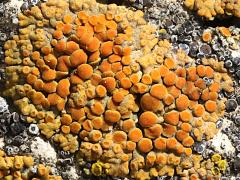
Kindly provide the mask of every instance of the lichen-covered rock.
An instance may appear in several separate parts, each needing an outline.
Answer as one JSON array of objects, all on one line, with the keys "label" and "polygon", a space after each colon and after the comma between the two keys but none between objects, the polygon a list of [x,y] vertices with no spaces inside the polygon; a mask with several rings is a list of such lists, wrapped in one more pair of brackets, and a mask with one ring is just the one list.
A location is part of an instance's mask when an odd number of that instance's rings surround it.
[{"label": "lichen-covered rock", "polygon": [[[186,54],[184,48],[174,49],[168,40],[158,40],[155,34],[156,28],[146,23],[142,11],[133,11],[115,4],[107,5],[100,4],[92,0],[77,0],[63,1],[50,0],[19,14],[19,29],[18,34],[4,44],[7,80],[4,95],[11,97],[23,115],[28,116],[28,123],[36,123],[41,132],[47,139],[51,139],[59,145],[64,151],[72,153],[78,152],[78,158],[85,161],[94,162],[91,166],[92,174],[96,176],[106,175],[139,179],[150,179],[159,175],[173,176],[175,172],[194,178],[207,176],[205,169],[201,169],[200,162],[193,153],[192,148],[195,142],[201,142],[203,138],[210,139],[217,133],[216,122],[219,117],[223,115],[225,99],[219,98],[219,91],[224,90],[233,92],[233,83],[222,63],[215,59],[203,58],[201,66]],[[39,165],[38,174],[43,175],[47,168]],[[227,30],[220,27],[219,31],[228,36]],[[212,38],[205,34],[203,40],[207,42]],[[219,166],[223,169],[226,165],[222,161]],[[206,82],[205,77],[212,80]],[[19,160],[19,168],[23,165]]]},{"label": "lichen-covered rock", "polygon": [[240,2],[238,1],[235,2],[231,0],[224,1],[222,0],[217,0],[213,1],[209,0],[203,1],[205,0],[185,0],[184,2],[185,6],[189,8],[191,10],[195,10],[199,16],[201,16],[207,19],[208,20],[212,20],[216,17],[214,16],[235,16],[239,18],[240,16],[239,10],[240,6]]},{"label": "lichen-covered rock", "polygon": [[[60,180],[63,178],[60,176],[56,176],[51,174],[51,168],[42,164],[37,164],[31,156],[17,156],[19,155],[13,156],[7,156],[4,151],[0,150],[0,178],[3,179],[30,179],[34,178],[53,179]],[[37,169],[34,173],[33,169]]]}]

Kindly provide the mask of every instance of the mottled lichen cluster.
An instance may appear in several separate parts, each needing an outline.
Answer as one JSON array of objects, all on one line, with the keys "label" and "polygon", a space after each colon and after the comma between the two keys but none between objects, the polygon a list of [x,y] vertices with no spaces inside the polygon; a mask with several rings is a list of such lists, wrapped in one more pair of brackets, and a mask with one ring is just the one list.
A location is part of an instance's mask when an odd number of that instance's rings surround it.
[{"label": "mottled lichen cluster", "polygon": [[33,157],[29,156],[7,156],[4,151],[0,150],[0,179],[7,180],[31,180],[29,179],[36,180],[41,180],[39,179],[48,180],[59,180],[63,179],[59,176],[57,176],[51,175],[51,168],[47,167],[42,164],[36,164],[34,161]]},{"label": "mottled lichen cluster", "polygon": [[197,11],[197,14],[209,20],[213,20],[215,17],[216,16],[234,16],[239,18],[240,16],[240,1],[238,0],[234,1],[236,0],[185,0],[184,3],[187,8]]},{"label": "mottled lichen cluster", "polygon": [[[123,7],[114,5],[103,5],[91,0],[76,0],[64,1],[50,0],[19,14],[19,34],[5,43],[5,57],[7,79],[5,95],[11,97],[29,123],[37,123],[42,134],[56,142],[64,151],[77,152],[80,164],[86,161],[95,162],[90,169],[95,176],[106,175],[126,177],[130,176],[137,179],[149,179],[153,177],[166,175],[173,176],[175,172],[186,178],[193,176],[199,177],[212,177],[212,173],[201,166],[198,156],[192,154],[192,147],[195,142],[200,142],[204,139],[210,140],[217,132],[216,123],[219,117],[223,115],[225,99],[218,99],[218,93],[222,90],[233,92],[233,82],[227,74],[223,64],[214,59],[202,59],[203,65],[198,65],[181,49],[175,51],[167,40],[159,41],[155,34],[155,28],[145,23],[141,10],[134,12]],[[202,167],[207,172],[203,175],[197,171]],[[184,162],[188,160],[194,165],[185,166]]]}]

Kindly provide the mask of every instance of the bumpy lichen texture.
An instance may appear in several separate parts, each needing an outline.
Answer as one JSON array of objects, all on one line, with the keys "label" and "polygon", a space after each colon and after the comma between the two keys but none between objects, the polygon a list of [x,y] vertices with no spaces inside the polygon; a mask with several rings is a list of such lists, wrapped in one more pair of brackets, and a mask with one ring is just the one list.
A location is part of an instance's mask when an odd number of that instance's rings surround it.
[{"label": "bumpy lichen texture", "polygon": [[[134,12],[123,7],[119,7],[113,4],[109,5],[99,4],[92,0],[77,0],[63,1],[50,0],[37,7],[33,7],[19,15],[20,33],[5,43],[7,89],[4,94],[11,97],[30,123],[37,123],[43,135],[54,140],[65,151],[78,152],[79,162],[87,161],[94,162],[91,168],[92,174],[99,176],[104,175],[127,177],[128,176],[138,179],[148,179],[152,177],[166,175],[173,176],[175,171],[186,178],[192,175],[199,177],[198,164],[193,171],[191,166],[183,166],[186,160],[196,163],[191,148],[195,141],[201,142],[203,138],[210,139],[216,134],[217,130],[215,123],[224,112],[224,99],[218,99],[218,92],[222,90],[233,92],[232,81],[222,64],[213,59],[203,59],[203,65],[198,65],[180,49],[176,52],[172,51],[171,45],[167,40],[159,41],[154,34],[156,29],[144,21],[142,11]],[[211,171],[207,171],[204,176],[212,176]]]},{"label": "bumpy lichen texture", "polygon": [[31,156],[17,156],[19,155],[13,156],[7,156],[4,151],[0,150],[0,179],[9,180],[14,180],[12,179],[21,180],[31,180],[29,179],[36,180],[41,180],[39,179],[48,180],[61,180],[63,179],[59,176],[57,176],[51,175],[51,168],[47,167],[42,164],[36,164]]},{"label": "bumpy lichen texture", "polygon": [[184,3],[187,8],[197,11],[197,14],[200,16],[204,17],[209,20],[213,20],[216,16],[234,16],[239,18],[240,16],[240,1],[238,0],[234,1],[236,0],[185,0]]}]

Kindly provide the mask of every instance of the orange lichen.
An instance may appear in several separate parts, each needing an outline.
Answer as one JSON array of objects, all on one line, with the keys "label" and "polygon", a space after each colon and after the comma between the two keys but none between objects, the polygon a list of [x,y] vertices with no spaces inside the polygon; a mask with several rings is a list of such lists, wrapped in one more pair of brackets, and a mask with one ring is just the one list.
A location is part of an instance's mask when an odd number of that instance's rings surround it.
[{"label": "orange lichen", "polygon": [[103,118],[99,117],[97,117],[92,120],[92,125],[94,129],[101,129],[103,127],[104,121],[103,123]]},{"label": "orange lichen", "polygon": [[147,137],[152,139],[156,138],[160,136],[163,130],[162,126],[160,124],[156,124],[151,127],[147,128],[144,129],[144,133],[145,137]]},{"label": "orange lichen", "polygon": [[69,56],[60,56],[58,59],[57,70],[65,72],[68,72],[68,66],[70,66],[70,63]]},{"label": "orange lichen", "polygon": [[175,98],[170,94],[168,94],[163,98],[163,102],[167,105],[170,105],[174,102]]},{"label": "orange lichen", "polygon": [[108,56],[112,54],[113,52],[113,42],[112,41],[109,41],[102,43],[100,49],[101,54],[104,56]]},{"label": "orange lichen", "polygon": [[197,69],[197,73],[199,77],[204,77],[205,75],[205,66],[203,65],[198,65],[196,71]]},{"label": "orange lichen", "polygon": [[90,79],[93,73],[93,69],[91,65],[87,64],[82,64],[78,66],[77,70],[77,74],[81,79],[85,80]]},{"label": "orange lichen", "polygon": [[120,62],[121,60],[121,56],[113,54],[114,55],[110,55],[108,59],[110,63]]},{"label": "orange lichen", "polygon": [[157,71],[158,71],[161,77],[165,77],[169,71],[169,69],[164,65],[160,65]]},{"label": "orange lichen", "polygon": [[217,105],[215,101],[209,100],[205,103],[205,107],[207,111],[211,113],[216,111],[217,109]]},{"label": "orange lichen", "polygon": [[104,73],[104,72],[108,72],[111,71],[111,65],[107,60],[103,60],[100,66],[99,65],[99,70]]},{"label": "orange lichen", "polygon": [[[135,85],[136,84],[140,82],[140,79],[139,74],[135,73],[133,73],[130,77],[131,82]],[[125,75],[125,74],[124,73],[124,75]]]},{"label": "orange lichen", "polygon": [[204,31],[202,35],[202,38],[204,42],[210,42],[212,39],[212,33],[209,31]]},{"label": "orange lichen", "polygon": [[205,111],[205,109],[203,105],[199,104],[198,104],[194,106],[193,110],[193,114],[198,117],[204,116],[203,115]]},{"label": "orange lichen", "polygon": [[153,82],[159,82],[161,78],[161,74],[159,70],[157,69],[153,69],[150,73],[150,75],[152,79]]},{"label": "orange lichen", "polygon": [[137,83],[133,85],[133,91],[137,93],[142,94],[146,93],[148,90],[149,89],[148,86],[142,83]]},{"label": "orange lichen", "polygon": [[86,45],[86,49],[90,52],[94,52],[98,50],[100,46],[100,41],[95,37],[93,37],[93,39],[92,37]]},{"label": "orange lichen", "polygon": [[191,112],[187,110],[183,110],[185,111],[181,111],[179,115],[180,115],[180,117],[181,121],[186,122],[192,121],[190,120],[193,118]]},{"label": "orange lichen", "polygon": [[182,123],[181,125],[181,129],[184,131],[189,132],[191,131],[192,127],[189,123]]},{"label": "orange lichen", "polygon": [[128,132],[133,128],[135,127],[135,123],[132,119],[128,119],[128,120],[123,121],[122,125],[122,129],[126,132]]},{"label": "orange lichen", "polygon": [[127,89],[129,89],[132,85],[132,83],[130,79],[126,77],[124,79],[123,77],[120,81],[120,84],[122,88]]},{"label": "orange lichen", "polygon": [[184,148],[184,152],[186,155],[187,156],[191,156],[192,154],[192,149],[190,148]]},{"label": "orange lichen", "polygon": [[79,76],[73,74],[70,76],[70,80],[71,84],[79,84],[83,83],[83,81],[80,77],[79,79]]},{"label": "orange lichen", "polygon": [[69,134],[70,132],[70,127],[65,125],[64,124],[61,128],[61,131],[65,134]]},{"label": "orange lichen", "polygon": [[150,127],[157,123],[158,117],[153,112],[147,111],[143,113],[142,113],[139,118],[139,122],[142,127]]},{"label": "orange lichen", "polygon": [[56,77],[56,71],[51,69],[50,69],[43,71],[42,76],[43,79],[47,81],[50,81],[55,79]]},{"label": "orange lichen", "polygon": [[178,155],[182,155],[184,152],[184,147],[181,143],[177,143],[176,149],[175,150]]},{"label": "orange lichen", "polygon": [[155,152],[149,152],[146,157],[146,164],[148,167],[152,167],[154,164],[156,160],[156,156]]},{"label": "orange lichen", "polygon": [[201,89],[205,89],[206,88],[206,84],[204,80],[200,78],[196,81],[195,81],[194,85],[197,87]]},{"label": "orange lichen", "polygon": [[89,120],[85,120],[82,124],[83,129],[89,132],[93,130],[92,122]]},{"label": "orange lichen", "polygon": [[162,99],[168,94],[167,89],[164,85],[160,84],[156,84],[152,86],[150,90],[150,94],[155,97],[159,99]]},{"label": "orange lichen", "polygon": [[153,147],[152,142],[150,139],[146,138],[142,138],[138,143],[137,145],[140,152],[146,153],[151,151]]},{"label": "orange lichen", "polygon": [[73,19],[71,15],[68,14],[63,17],[63,22],[67,24],[71,24],[73,21]]},{"label": "orange lichen", "polygon": [[114,43],[119,45],[122,44],[123,44],[123,43],[127,38],[125,34],[118,34],[116,38],[115,36]]},{"label": "orange lichen", "polygon": [[97,130],[93,130],[89,133],[89,137],[91,141],[95,142],[99,142],[101,140],[102,136],[102,135],[101,131]]},{"label": "orange lichen", "polygon": [[207,101],[209,98],[209,89],[204,89],[202,92],[201,99],[205,101]]},{"label": "orange lichen", "polygon": [[176,100],[176,105],[177,109],[181,111],[187,109],[189,105],[189,100],[187,96],[182,94],[182,95],[179,96]]},{"label": "orange lichen", "polygon": [[209,66],[206,66],[205,69],[205,76],[209,78],[212,78],[214,74],[214,70]]},{"label": "orange lichen", "polygon": [[179,89],[181,89],[185,86],[186,82],[186,79],[182,77],[178,77],[176,81],[176,82],[175,86]]},{"label": "orange lichen", "polygon": [[114,78],[112,77],[105,77],[107,78],[103,78],[101,82],[101,84],[105,87],[107,91],[111,92],[112,91],[116,88],[116,82]]},{"label": "orange lichen", "polygon": [[122,72],[127,76],[131,75],[132,73],[131,67],[129,66],[125,66],[122,68]]},{"label": "orange lichen", "polygon": [[106,120],[106,121],[111,123],[115,123],[119,121],[121,117],[120,113],[117,111],[111,110],[107,110],[106,112],[105,110],[104,116],[104,120]]},{"label": "orange lichen", "polygon": [[177,78],[175,73],[170,71],[171,72],[169,72],[164,76],[163,81],[165,84],[165,85],[170,86],[174,85],[176,81]]},{"label": "orange lichen", "polygon": [[188,136],[184,138],[182,142],[182,143],[185,147],[189,147],[193,145],[194,143],[194,141],[192,137],[190,136]]},{"label": "orange lichen", "polygon": [[152,83],[152,79],[150,75],[148,74],[144,74],[142,77],[141,82],[147,85],[153,84]]},{"label": "orange lichen", "polygon": [[85,52],[81,49],[75,51],[71,54],[70,58],[71,66],[74,66],[75,67],[81,64],[83,64],[87,62],[87,58],[88,58]]},{"label": "orange lichen", "polygon": [[179,67],[179,69],[178,67],[176,71],[175,71],[177,75],[177,76],[181,77],[186,78],[186,69],[185,69],[181,67]]},{"label": "orange lichen", "polygon": [[64,40],[61,40],[57,41],[57,43],[54,48],[56,51],[61,52],[65,51],[66,47],[66,42]]},{"label": "orange lichen", "polygon": [[171,58],[166,58],[164,62],[164,65],[169,69],[174,69],[176,66],[175,60]]},{"label": "orange lichen", "polygon": [[165,153],[157,153],[156,162],[157,164],[162,165],[166,165],[167,163],[167,156],[169,156]]},{"label": "orange lichen", "polygon": [[126,45],[123,49],[123,54],[124,56],[128,56],[131,55],[132,50],[131,47],[127,46]]},{"label": "orange lichen", "polygon": [[189,67],[187,70],[187,80],[192,81],[196,81],[197,79],[197,72],[196,67]]},{"label": "orange lichen", "polygon": [[47,98],[50,105],[56,105],[61,98],[60,96],[55,93],[51,93],[53,94],[49,94]]},{"label": "orange lichen", "polygon": [[131,141],[127,141],[126,145],[126,149],[129,151],[134,151],[136,148],[136,143]]},{"label": "orange lichen", "polygon": [[103,139],[101,142],[101,146],[105,149],[109,149],[111,146],[112,148],[113,142],[111,139]]},{"label": "orange lichen", "polygon": [[174,136],[177,130],[176,131],[176,126],[171,125],[166,123],[164,123],[163,125],[162,123],[163,130],[162,134],[167,137],[171,137]]},{"label": "orange lichen", "polygon": [[123,48],[121,47],[123,46],[118,45],[114,45],[113,47],[113,51],[115,55],[120,55],[118,56],[122,55]]},{"label": "orange lichen", "polygon": [[193,130],[193,134],[197,141],[201,141],[202,139],[202,135],[201,131],[197,128],[194,128]]},{"label": "orange lichen", "polygon": [[218,93],[216,92],[209,92],[209,100],[216,101],[218,97]]},{"label": "orange lichen", "polygon": [[73,41],[69,41],[66,43],[66,47],[65,51],[67,54],[71,54],[75,51],[79,49],[79,45],[75,42]]},{"label": "orange lichen", "polygon": [[168,138],[166,141],[166,148],[170,150],[175,150],[177,144],[177,140],[176,139],[172,137],[173,138]]},{"label": "orange lichen", "polygon": [[96,115],[100,115],[104,113],[104,108],[103,104],[99,102],[95,102],[91,107],[91,111]]},{"label": "orange lichen", "polygon": [[200,96],[201,96],[201,92],[199,88],[193,88],[189,93],[189,97],[190,99],[195,101],[199,100]]},{"label": "orange lichen", "polygon": [[124,97],[125,97],[123,92],[119,91],[115,93],[114,92],[112,97],[114,102],[119,103],[123,101]]},{"label": "orange lichen", "polygon": [[158,137],[158,138],[154,140],[154,147],[159,150],[163,150],[162,151],[166,150],[166,141],[167,139],[166,138]]},{"label": "orange lichen", "polygon": [[117,25],[116,22],[112,21],[114,20],[110,20],[106,22],[106,27],[110,29],[117,29]]},{"label": "orange lichen", "polygon": [[55,30],[53,34],[53,36],[54,38],[59,40],[59,39],[63,38],[63,32],[60,30]]},{"label": "orange lichen", "polygon": [[[33,85],[36,90],[40,90],[44,89],[44,91],[48,91],[48,85],[46,86],[47,83],[43,84],[45,83],[41,80],[39,79],[35,81]],[[56,89],[55,89],[56,88],[51,85],[52,86],[51,90],[52,88],[51,92],[53,92],[55,92]],[[53,87],[54,89],[54,91],[53,91]]]},{"label": "orange lichen", "polygon": [[82,36],[80,37],[79,38],[79,44],[82,46],[86,46],[90,41],[93,35],[93,30],[91,28],[93,27],[89,26],[85,26],[86,29],[84,33],[80,35]]},{"label": "orange lichen", "polygon": [[100,59],[100,51],[98,50],[94,52],[89,56],[88,61],[88,62],[93,64],[94,63],[98,62]]},{"label": "orange lichen", "polygon": [[70,24],[63,24],[63,29],[62,27],[63,34],[70,34],[72,30],[72,25]]},{"label": "orange lichen", "polygon": [[178,96],[182,93],[181,92],[178,88],[175,87],[177,86],[170,86],[169,88],[168,86],[168,91],[170,95],[171,95],[175,98],[180,97]]},{"label": "orange lichen", "polygon": [[125,132],[121,131],[115,131],[113,134],[113,140],[115,143],[119,143],[127,140],[127,134]]},{"label": "orange lichen", "polygon": [[70,129],[72,133],[77,134],[78,134],[81,128],[81,125],[77,122],[72,122],[70,125]]},{"label": "orange lichen", "polygon": [[178,130],[176,133],[176,137],[178,141],[183,141],[188,135],[188,133],[186,131],[182,130]]},{"label": "orange lichen", "polygon": [[[57,3],[50,1],[35,7],[41,11],[43,16],[36,18],[36,28],[34,24],[35,13],[30,10],[21,14],[20,33],[4,44],[6,59],[6,85],[7,89],[3,94],[11,97],[24,115],[28,116],[28,121],[37,123],[42,134],[58,143],[63,150],[73,153],[79,150],[79,155],[81,159],[100,165],[106,176],[115,176],[128,177],[134,179],[151,179],[158,176],[178,174],[182,167],[177,165],[187,158],[193,158],[191,148],[195,140],[200,142],[206,134],[206,140],[213,136],[216,131],[215,122],[224,112],[223,100],[218,97],[218,92],[224,89],[232,89],[232,82],[222,65],[215,60],[203,58],[202,65],[198,65],[181,50],[173,53],[171,45],[167,40],[159,40],[154,35],[155,29],[147,24],[143,18],[143,13],[139,11],[134,12],[123,7],[99,4],[94,1],[79,2],[75,0],[67,2],[61,0]],[[31,26],[25,26],[23,20],[30,12]],[[210,134],[205,128],[215,128]],[[205,77],[212,78],[211,82],[205,82]],[[205,42],[210,42],[209,38],[205,37]],[[189,168],[184,168],[184,172],[188,172]]]},{"label": "orange lichen", "polygon": [[109,40],[113,40],[117,35],[117,31],[114,29],[108,29],[106,33],[107,39]]},{"label": "orange lichen", "polygon": [[214,82],[209,86],[209,90],[212,92],[219,92],[220,88],[220,84],[216,82]]},{"label": "orange lichen", "polygon": [[218,27],[218,29],[222,35],[226,37],[230,37],[231,36],[231,32],[230,32],[229,28],[223,27]]},{"label": "orange lichen", "polygon": [[177,125],[179,121],[179,113],[176,111],[171,111],[169,112],[164,114],[164,121],[169,124],[173,125]]},{"label": "orange lichen", "polygon": [[77,121],[79,121],[84,117],[85,113],[83,108],[71,108],[70,110],[69,108],[70,115],[71,113],[72,119],[73,119]]},{"label": "orange lichen", "polygon": [[113,101],[112,98],[108,100],[110,101],[107,102],[107,109],[112,110],[117,110],[117,106],[118,104]]},{"label": "orange lichen", "polygon": [[57,91],[58,95],[64,98],[68,96],[70,93],[69,87],[70,89],[70,83],[68,79],[63,79],[59,81],[57,87]]},{"label": "orange lichen", "polygon": [[134,142],[138,142],[139,140],[143,138],[143,136],[142,131],[138,128],[134,128],[130,130],[128,134],[129,141],[130,140]]}]

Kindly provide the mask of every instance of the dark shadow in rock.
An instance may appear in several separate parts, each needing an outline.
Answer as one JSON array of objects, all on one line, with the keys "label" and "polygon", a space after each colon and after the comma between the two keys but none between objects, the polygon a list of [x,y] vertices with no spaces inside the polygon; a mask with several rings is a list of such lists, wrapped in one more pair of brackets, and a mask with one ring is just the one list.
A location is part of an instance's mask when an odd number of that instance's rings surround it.
[{"label": "dark shadow in rock", "polygon": [[203,22],[203,24],[209,27],[210,25],[210,27],[214,27],[214,28],[218,26],[222,26],[227,27],[233,26],[240,27],[240,19],[235,17],[217,18],[219,17],[215,18],[215,19],[211,21],[207,21]]}]

